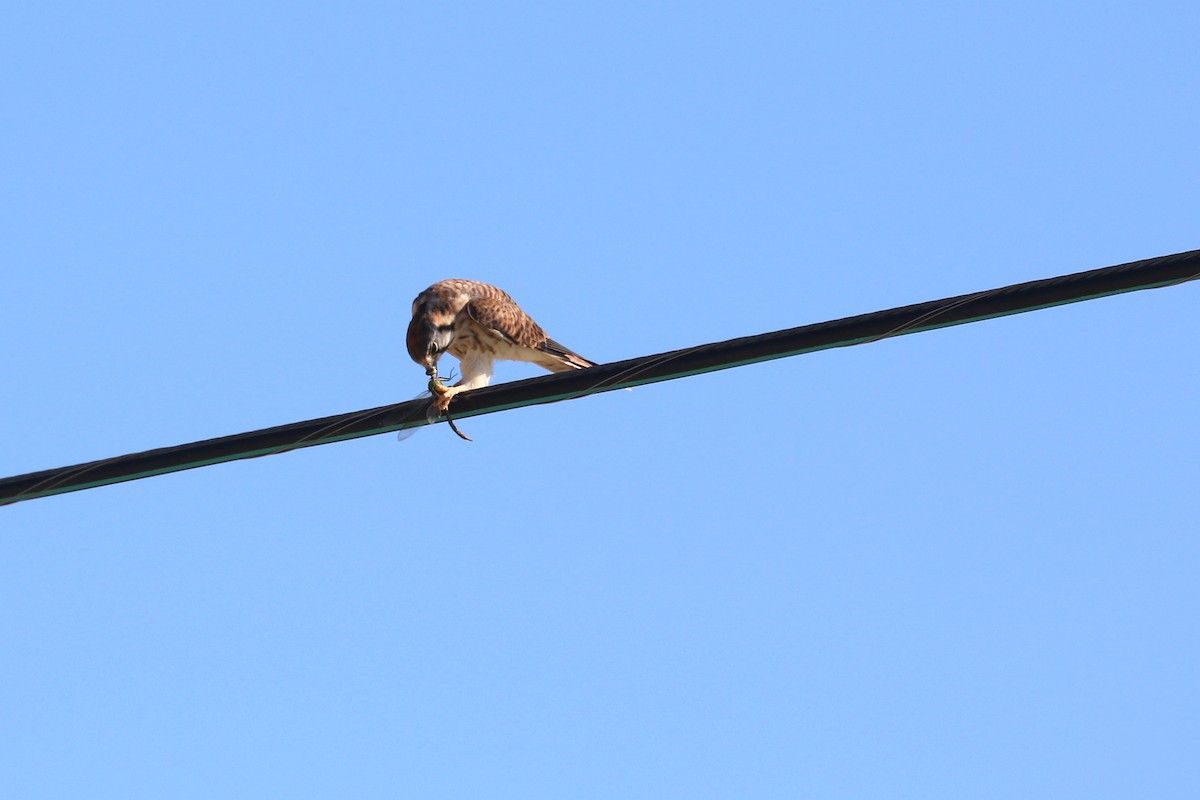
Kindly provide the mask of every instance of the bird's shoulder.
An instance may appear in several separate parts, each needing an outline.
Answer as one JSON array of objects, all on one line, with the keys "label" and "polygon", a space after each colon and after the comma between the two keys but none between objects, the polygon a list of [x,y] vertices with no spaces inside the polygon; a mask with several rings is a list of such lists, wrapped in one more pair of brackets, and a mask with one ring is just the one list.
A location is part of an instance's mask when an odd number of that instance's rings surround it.
[{"label": "bird's shoulder", "polygon": [[542,328],[505,293],[497,289],[495,293],[482,293],[472,297],[465,305],[462,313],[468,316],[471,321],[505,341],[525,347],[540,349],[548,338]]}]

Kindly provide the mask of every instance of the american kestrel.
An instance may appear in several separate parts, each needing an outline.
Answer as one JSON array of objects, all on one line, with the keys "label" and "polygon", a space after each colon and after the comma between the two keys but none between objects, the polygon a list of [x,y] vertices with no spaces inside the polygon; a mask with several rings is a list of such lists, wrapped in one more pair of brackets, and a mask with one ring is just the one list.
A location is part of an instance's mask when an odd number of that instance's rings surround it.
[{"label": "american kestrel", "polygon": [[[498,359],[531,362],[553,372],[563,372],[597,365],[548,337],[544,330],[502,290],[486,283],[461,279],[447,279],[434,284],[420,294],[414,301],[406,341],[410,357],[425,369],[439,409],[445,411],[453,397],[459,393],[487,386],[493,374],[493,362]],[[460,360],[462,377],[453,387],[445,387],[436,379],[438,360],[446,351]]]}]

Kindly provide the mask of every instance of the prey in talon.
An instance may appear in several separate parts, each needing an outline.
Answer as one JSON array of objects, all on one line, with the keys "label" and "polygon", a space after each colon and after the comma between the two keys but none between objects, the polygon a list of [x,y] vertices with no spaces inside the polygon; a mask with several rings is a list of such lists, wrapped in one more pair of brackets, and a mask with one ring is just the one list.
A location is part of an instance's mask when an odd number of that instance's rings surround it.
[{"label": "prey in talon", "polygon": [[444,412],[448,409],[449,399],[452,395],[449,389],[438,374],[436,367],[427,368],[427,374],[429,377],[428,390],[433,397],[435,406],[438,410]]},{"label": "prey in talon", "polygon": [[[544,330],[503,291],[486,283],[462,279],[449,279],[433,284],[414,300],[406,340],[409,357],[424,368],[429,378],[429,389],[439,410],[446,414],[454,397],[461,393],[487,386],[493,374],[493,365],[498,359],[531,362],[553,372],[564,372],[596,365],[548,337]],[[445,386],[438,377],[438,361],[447,352],[460,361],[461,380],[452,386]]]}]

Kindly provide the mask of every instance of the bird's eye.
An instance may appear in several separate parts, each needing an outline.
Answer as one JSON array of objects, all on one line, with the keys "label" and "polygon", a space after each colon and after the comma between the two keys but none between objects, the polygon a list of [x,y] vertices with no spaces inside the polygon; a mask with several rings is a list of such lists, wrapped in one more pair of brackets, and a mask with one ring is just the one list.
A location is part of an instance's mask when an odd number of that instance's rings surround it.
[{"label": "bird's eye", "polygon": [[431,342],[429,346],[430,353],[437,353],[440,349],[440,345],[436,342]]}]

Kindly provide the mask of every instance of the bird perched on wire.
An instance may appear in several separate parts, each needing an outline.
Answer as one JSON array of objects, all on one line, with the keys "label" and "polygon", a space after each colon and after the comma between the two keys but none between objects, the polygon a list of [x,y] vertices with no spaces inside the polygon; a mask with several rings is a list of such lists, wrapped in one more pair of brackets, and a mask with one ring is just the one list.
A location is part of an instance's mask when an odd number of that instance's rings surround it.
[{"label": "bird perched on wire", "polygon": [[[433,284],[414,299],[406,340],[408,352],[414,361],[425,368],[438,409],[445,411],[453,397],[459,393],[487,386],[493,374],[493,364],[497,359],[531,362],[553,372],[563,372],[597,365],[556,342],[501,289],[485,283],[461,279],[449,279]],[[460,382],[450,387],[443,385],[438,377],[437,367],[439,358],[447,352],[459,359],[462,376]]]}]

